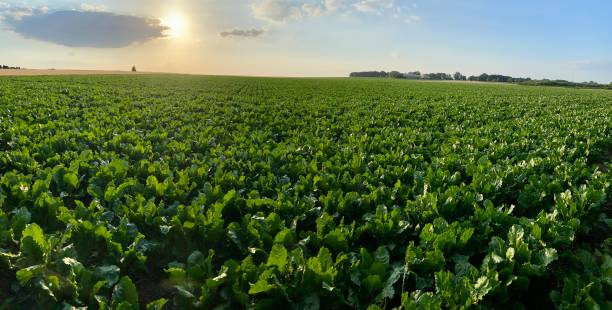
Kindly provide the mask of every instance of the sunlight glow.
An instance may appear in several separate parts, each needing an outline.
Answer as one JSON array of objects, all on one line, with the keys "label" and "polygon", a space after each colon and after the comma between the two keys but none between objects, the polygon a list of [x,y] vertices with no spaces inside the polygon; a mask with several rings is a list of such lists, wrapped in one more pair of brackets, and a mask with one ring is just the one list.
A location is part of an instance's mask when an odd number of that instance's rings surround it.
[{"label": "sunlight glow", "polygon": [[169,28],[165,33],[169,38],[183,38],[187,35],[188,29],[188,21],[186,17],[182,14],[177,12],[175,12],[161,19],[161,24]]}]

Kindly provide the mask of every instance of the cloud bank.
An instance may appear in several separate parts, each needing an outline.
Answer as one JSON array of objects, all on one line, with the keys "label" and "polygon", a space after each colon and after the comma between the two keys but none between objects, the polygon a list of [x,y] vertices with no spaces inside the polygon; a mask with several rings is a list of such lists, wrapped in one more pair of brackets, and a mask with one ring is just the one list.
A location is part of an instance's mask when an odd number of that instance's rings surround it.
[{"label": "cloud bank", "polygon": [[265,30],[261,29],[249,29],[245,30],[241,29],[232,29],[234,30],[220,32],[222,33],[219,34],[223,37],[257,37],[265,33]]},{"label": "cloud bank", "polygon": [[11,30],[24,37],[71,47],[118,48],[125,47],[137,43],[144,42],[163,37],[167,27],[161,25],[159,19],[151,19],[137,16],[116,14],[92,9],[48,12],[47,8],[39,9],[9,8],[2,11],[4,24]]}]

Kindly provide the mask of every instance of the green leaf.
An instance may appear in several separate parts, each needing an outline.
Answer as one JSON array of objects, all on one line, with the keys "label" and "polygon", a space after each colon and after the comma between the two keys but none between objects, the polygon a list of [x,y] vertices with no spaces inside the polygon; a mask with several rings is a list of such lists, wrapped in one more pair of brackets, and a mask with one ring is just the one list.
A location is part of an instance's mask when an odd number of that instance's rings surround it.
[{"label": "green leaf", "polygon": [[290,245],[296,242],[296,239],[294,234],[290,229],[286,228],[277,233],[274,239],[274,243],[282,244],[283,245]]},{"label": "green leaf", "polygon": [[335,229],[329,233],[325,236],[324,241],[325,245],[326,245],[333,249],[345,249],[347,246],[347,241],[348,239],[344,232],[340,229]]},{"label": "green leaf", "polygon": [[404,271],[404,267],[402,266],[398,266],[394,268],[394,269],[390,276],[389,276],[385,282],[384,286],[381,293],[377,296],[377,300],[380,301],[384,299],[392,299],[395,294],[394,284],[399,280]]},{"label": "green leaf", "polygon": [[262,279],[260,279],[254,284],[252,284],[249,290],[249,294],[256,294],[260,293],[267,292],[274,288],[276,286],[269,284],[266,280]]},{"label": "green leaf", "polygon": [[474,286],[474,290],[472,293],[472,297],[475,303],[476,302],[482,300],[487,293],[492,290],[492,286],[489,279],[485,276],[480,276],[477,280]]},{"label": "green leaf", "polygon": [[124,276],[117,284],[114,289],[112,295],[112,303],[118,310],[118,306],[125,307],[129,306],[129,308],[121,308],[124,309],[139,309],[138,294],[137,289],[133,282],[128,276]]},{"label": "green leaf", "polygon": [[38,262],[42,262],[45,256],[49,251],[49,246],[46,239],[43,231],[36,223],[32,223],[27,225],[23,232],[21,240],[21,250],[26,257]]},{"label": "green leaf", "polygon": [[115,307],[113,308],[116,310],[138,310],[138,307],[136,307],[132,304],[128,302],[121,302]]},{"label": "green leaf", "polygon": [[379,275],[369,275],[369,276],[362,280],[361,282],[367,290],[371,293],[382,288],[382,283],[381,279]]},{"label": "green leaf", "polygon": [[388,264],[389,262],[389,254],[386,248],[387,247],[381,246],[375,251],[374,255],[375,259],[379,262],[383,264]]},{"label": "green leaf", "polygon": [[537,253],[537,256],[542,265],[543,266],[547,266],[554,261],[558,259],[558,257],[556,249],[552,248],[545,248]]},{"label": "green leaf", "polygon": [[11,227],[16,237],[16,238],[20,237],[27,224],[31,221],[31,214],[28,210],[27,208],[23,207],[13,211],[13,214],[11,220]]},{"label": "green leaf", "polygon": [[508,233],[508,240],[510,244],[510,246],[517,248],[523,241],[524,234],[524,230],[522,226],[517,225],[513,225],[510,229]]},{"label": "green leaf", "polygon": [[170,280],[174,283],[182,283],[187,277],[187,272],[182,268],[174,267],[173,267],[166,269],[166,274],[168,272]]},{"label": "green leaf", "polygon": [[168,301],[164,298],[162,298],[151,302],[147,304],[146,309],[147,310],[160,310],[164,309],[165,306],[167,302]]},{"label": "green leaf", "polygon": [[457,276],[464,276],[468,274],[473,267],[469,262],[469,256],[460,255],[456,255],[452,257],[452,258],[455,263],[455,266],[454,271]]},{"label": "green leaf", "polygon": [[284,271],[287,263],[287,259],[288,253],[284,246],[280,244],[274,244],[269,255],[267,263],[267,266],[274,266],[278,267],[279,270]]},{"label": "green leaf", "polygon": [[464,229],[460,237],[460,243],[464,245],[470,240],[475,230],[476,229],[469,227],[471,228]]},{"label": "green leaf", "polygon": [[77,175],[73,173],[65,173],[62,179],[64,183],[68,185],[71,189],[76,189],[78,186],[79,180]]},{"label": "green leaf", "polygon": [[16,277],[19,282],[23,285],[25,286],[30,280],[34,278],[42,275],[42,271],[44,270],[44,266],[42,265],[36,265],[21,269],[16,272]]},{"label": "green leaf", "polygon": [[58,299],[57,298],[54,293],[52,287],[58,287],[59,289],[59,279],[54,276],[50,276],[46,279],[44,279],[40,278],[35,281],[35,286],[39,288],[42,292],[40,293],[45,294],[47,295],[45,296],[51,297],[54,301]]},{"label": "green leaf", "polygon": [[317,259],[320,264],[321,270],[324,271],[328,270],[328,269],[333,267],[333,259],[330,252],[327,248],[323,247],[321,247],[317,256]]},{"label": "green leaf", "polygon": [[513,247],[509,247],[506,252],[506,259],[511,262],[514,260],[515,253],[515,249]]},{"label": "green leaf", "polygon": [[120,271],[119,267],[118,267],[114,265],[108,265],[106,266],[100,266],[95,268],[95,272],[97,276],[103,278],[106,282],[108,287],[112,287],[119,279],[119,275]]}]

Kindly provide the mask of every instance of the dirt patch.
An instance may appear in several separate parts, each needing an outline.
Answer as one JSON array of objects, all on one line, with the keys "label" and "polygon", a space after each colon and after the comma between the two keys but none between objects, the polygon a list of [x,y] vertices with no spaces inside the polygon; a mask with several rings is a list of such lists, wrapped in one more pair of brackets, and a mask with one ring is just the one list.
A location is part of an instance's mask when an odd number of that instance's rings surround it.
[{"label": "dirt patch", "polygon": [[14,273],[8,271],[4,271],[0,270],[0,309],[2,309],[3,302],[9,300],[9,298],[13,297],[10,293],[11,289],[10,287],[12,282],[16,279]]}]

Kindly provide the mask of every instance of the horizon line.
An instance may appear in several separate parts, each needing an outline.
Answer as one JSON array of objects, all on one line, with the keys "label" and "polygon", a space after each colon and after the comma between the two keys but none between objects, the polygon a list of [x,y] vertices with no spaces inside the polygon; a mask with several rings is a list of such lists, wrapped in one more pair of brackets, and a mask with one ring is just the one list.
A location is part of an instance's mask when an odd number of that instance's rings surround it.
[{"label": "horizon line", "polygon": [[[269,75],[265,74],[234,74],[212,73],[197,73],[189,72],[167,71],[138,71],[134,72],[130,70],[112,69],[81,69],[59,68],[38,68],[20,67],[20,69],[2,69],[0,63],[0,73],[3,71],[21,71],[25,70],[34,71],[56,71],[93,72],[99,72],[109,74],[134,74],[171,74],[182,75],[205,76],[248,77],[275,78],[342,78],[349,77],[350,73],[355,72],[370,72],[374,71],[379,72],[389,72],[396,71],[401,73],[404,72],[413,72],[418,71],[422,74],[440,73],[444,73],[452,75],[454,73],[440,72],[425,72],[421,70],[410,70],[406,71],[392,70],[377,70],[351,71],[344,75],[279,75],[273,74]],[[595,80],[585,81],[579,81],[556,78],[534,78],[527,76],[526,78],[531,78],[534,80],[568,81],[574,83],[579,83],[595,81]],[[507,74],[495,73],[488,73],[484,72],[480,74],[471,74],[471,76],[478,76],[482,74],[495,75],[505,75]],[[596,81],[596,83],[605,85],[612,82]],[[10,75],[4,75],[0,74],[0,76],[12,76]],[[507,75],[507,76],[514,77],[514,76]],[[28,76],[24,74],[23,76]]]}]

